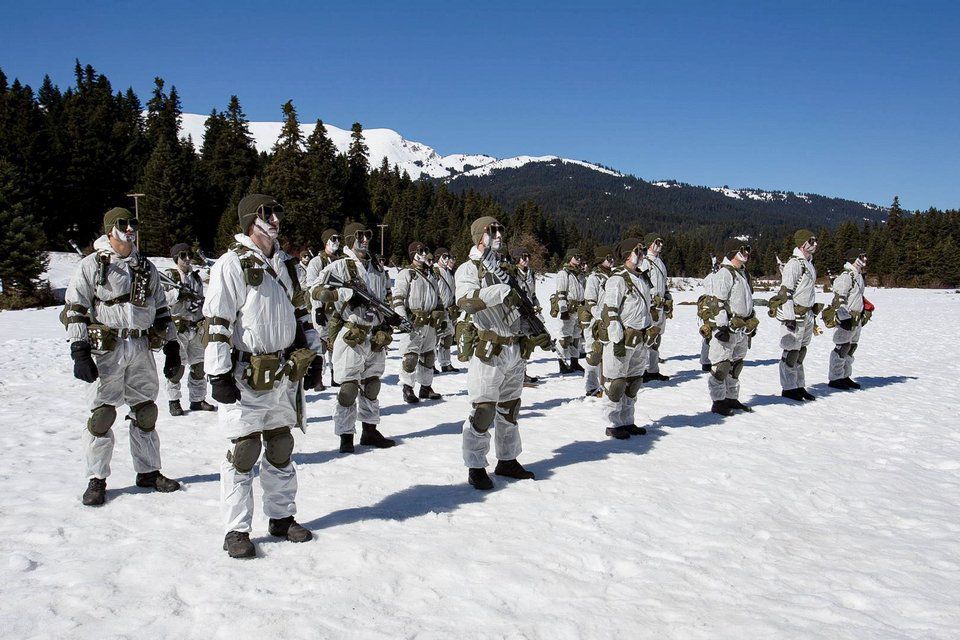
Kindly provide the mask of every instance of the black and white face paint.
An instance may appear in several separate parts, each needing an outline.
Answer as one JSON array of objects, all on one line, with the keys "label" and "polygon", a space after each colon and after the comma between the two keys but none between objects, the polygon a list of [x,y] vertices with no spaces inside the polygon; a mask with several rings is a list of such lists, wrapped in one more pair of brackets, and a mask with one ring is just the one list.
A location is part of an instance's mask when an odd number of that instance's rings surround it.
[{"label": "black and white face paint", "polygon": [[111,235],[117,240],[123,243],[132,244],[136,241],[136,231],[130,227],[128,227],[124,230],[119,229],[116,225],[111,231]]},{"label": "black and white face paint", "polygon": [[255,226],[272,240],[276,240],[279,234],[279,223],[275,224],[266,222],[259,217],[255,219]]},{"label": "black and white face paint", "polygon": [[483,243],[490,249],[494,251],[500,251],[503,246],[503,240],[502,235],[498,230],[492,238],[489,232],[485,232],[483,238]]},{"label": "black and white face paint", "polygon": [[338,239],[331,238],[327,240],[325,247],[326,251],[330,254],[334,254],[338,251],[340,247],[340,243]]}]

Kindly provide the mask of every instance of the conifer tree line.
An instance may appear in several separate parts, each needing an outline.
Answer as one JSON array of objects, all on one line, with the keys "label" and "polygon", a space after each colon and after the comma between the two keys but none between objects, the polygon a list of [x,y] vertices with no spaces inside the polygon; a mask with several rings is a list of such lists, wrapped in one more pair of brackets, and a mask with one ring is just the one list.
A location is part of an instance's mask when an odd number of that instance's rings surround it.
[{"label": "conifer tree line", "polygon": [[[451,248],[462,261],[470,250],[469,224],[480,215],[492,215],[508,226],[512,243],[530,250],[536,269],[556,268],[570,246],[591,258],[596,242],[590,230],[581,231],[571,220],[561,220],[527,199],[507,210],[495,199],[472,190],[455,193],[441,183],[415,181],[385,160],[372,167],[360,123],[354,123],[349,151],[340,154],[319,119],[311,135],[304,137],[296,109],[290,100],[281,106],[282,134],[269,153],[258,153],[239,99],[232,95],[223,110],[211,110],[201,146],[179,137],[181,103],[176,88],[157,78],[145,106],[132,89],[114,90],[106,76],[76,62],[74,85],[62,91],[45,76],[38,91],[0,72],[0,242],[0,278],[5,292],[32,293],[45,266],[45,250],[70,250],[70,240],[87,247],[99,233],[103,212],[114,205],[134,207],[129,192],[145,193],[139,202],[142,251],[148,255],[166,255],[172,243],[191,242],[216,256],[230,244],[237,229],[236,205],[245,194],[259,192],[275,196],[288,211],[282,233],[287,251],[319,250],[324,228],[342,229],[347,220],[362,221],[375,231],[374,246],[380,248],[379,224],[385,224],[383,255],[392,264],[405,263],[407,245],[414,240]],[[957,245],[960,240],[960,212],[932,210],[922,214],[904,213],[895,200],[887,223],[844,224],[834,229],[817,230],[822,243],[817,260],[824,268],[841,268],[843,251],[854,245],[865,247],[871,255],[870,273],[884,285],[955,286],[960,283]],[[703,276],[709,268],[716,234],[678,233],[666,236],[665,259],[676,276]],[[788,257],[793,230],[780,225],[772,226],[753,242],[755,259],[751,269],[757,275],[776,274],[776,255]],[[628,234],[641,236],[644,229],[630,228]]]}]

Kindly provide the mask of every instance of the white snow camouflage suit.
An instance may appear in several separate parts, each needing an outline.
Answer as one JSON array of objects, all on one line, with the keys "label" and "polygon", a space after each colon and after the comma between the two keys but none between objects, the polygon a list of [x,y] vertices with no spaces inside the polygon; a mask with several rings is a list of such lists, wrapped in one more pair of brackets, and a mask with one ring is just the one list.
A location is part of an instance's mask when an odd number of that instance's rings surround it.
[{"label": "white snow camouflage suit", "polygon": [[[201,338],[200,325],[203,320],[203,284],[198,271],[192,269],[185,275],[179,268],[167,269],[167,275],[189,292],[187,294],[171,286],[166,287],[166,299],[177,329],[177,340],[180,346],[182,366],[171,378],[166,379],[166,389],[169,400],[178,402],[181,398],[181,382],[189,366],[189,371],[187,383],[190,403],[205,400],[207,384],[204,369],[204,346]],[[195,296],[192,300],[189,294]]]},{"label": "white snow camouflage suit", "polygon": [[391,302],[397,313],[411,321],[415,327],[404,341],[403,353],[399,377],[402,384],[413,387],[417,383],[425,387],[431,387],[433,379],[438,337],[438,332],[445,329],[449,324],[446,311],[441,302],[436,278],[431,269],[425,265],[417,267],[412,265],[401,270],[396,279]]},{"label": "white snow camouflage suit", "polygon": [[712,295],[719,303],[720,310],[714,321],[718,329],[726,326],[729,331],[729,340],[725,342],[718,339],[715,333],[710,341],[709,359],[712,364],[711,374],[708,378],[708,388],[712,401],[721,401],[726,399],[739,400],[740,383],[739,376],[743,367],[743,361],[750,345],[751,338],[744,323],[755,317],[752,290],[747,272],[744,268],[736,269],[726,257],[720,268],[711,278]]},{"label": "white snow camouflage suit", "polygon": [[[779,366],[780,378],[782,389],[786,391],[805,387],[804,361],[808,346],[812,338],[815,319],[814,309],[816,292],[815,287],[817,274],[812,262],[804,257],[803,253],[798,247],[783,267],[782,274],[782,289],[786,291],[787,299],[777,310],[777,317],[781,322],[781,336],[780,343],[783,353]],[[793,330],[786,325],[794,321],[796,325]]]}]

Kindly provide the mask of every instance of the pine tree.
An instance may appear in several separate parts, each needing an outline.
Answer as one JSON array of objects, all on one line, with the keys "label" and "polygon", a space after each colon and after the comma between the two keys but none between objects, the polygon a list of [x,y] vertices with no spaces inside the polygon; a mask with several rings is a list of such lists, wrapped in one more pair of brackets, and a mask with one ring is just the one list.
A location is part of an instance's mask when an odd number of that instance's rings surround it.
[{"label": "pine tree", "polygon": [[45,251],[46,240],[40,227],[23,204],[24,198],[16,186],[19,182],[16,169],[11,163],[0,157],[0,227],[5,231],[0,236],[0,283],[2,287],[1,306],[19,306],[24,303],[29,304],[29,300],[24,300],[36,291],[39,278],[46,269],[47,259]]},{"label": "pine tree", "polygon": [[367,184],[369,169],[369,153],[363,137],[362,126],[358,121],[352,125],[351,142],[347,155],[349,171],[344,200],[344,213],[346,217],[356,220],[366,222],[370,212],[370,198]]},{"label": "pine tree", "polygon": [[308,209],[307,194],[308,172],[305,162],[304,141],[297,117],[296,109],[291,101],[287,101],[282,107],[284,122],[280,136],[274,146],[271,157],[264,172],[263,184],[262,188],[264,193],[277,199],[285,208],[286,216],[282,224],[281,233],[292,246],[303,246],[312,233],[312,217]]},{"label": "pine tree", "polygon": [[305,211],[312,219],[304,240],[309,246],[320,247],[322,230],[329,227],[342,228],[344,220],[343,213],[343,202],[346,178],[338,166],[336,146],[328,136],[322,120],[318,119],[313,131],[306,141],[305,164],[308,180]]}]

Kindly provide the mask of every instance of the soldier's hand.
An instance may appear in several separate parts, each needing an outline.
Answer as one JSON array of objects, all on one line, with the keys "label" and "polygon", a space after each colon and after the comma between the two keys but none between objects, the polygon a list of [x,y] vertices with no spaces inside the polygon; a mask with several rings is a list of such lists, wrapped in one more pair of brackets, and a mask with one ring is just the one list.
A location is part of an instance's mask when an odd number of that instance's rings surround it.
[{"label": "soldier's hand", "polygon": [[313,299],[325,304],[336,302],[338,296],[336,291],[332,289],[320,286],[314,288],[312,295]]},{"label": "soldier's hand", "polygon": [[853,328],[853,319],[849,317],[845,319],[838,322],[838,326],[843,329],[850,332]]},{"label": "soldier's hand", "polygon": [[240,391],[236,384],[232,371],[210,377],[213,398],[222,404],[232,404],[240,400],[241,396]]},{"label": "soldier's hand", "polygon": [[311,363],[304,378],[304,387],[308,389],[318,390],[317,388],[319,387],[322,381],[323,368],[324,362],[322,356],[317,356]]},{"label": "soldier's hand", "polygon": [[71,346],[71,356],[74,362],[74,377],[85,382],[92,383],[98,379],[99,373],[96,365],[91,355],[91,348],[89,343],[85,341],[75,341]]},{"label": "soldier's hand", "polygon": [[626,357],[626,348],[625,343],[621,341],[621,342],[614,343],[613,348],[613,355],[616,357]]},{"label": "soldier's hand", "polygon": [[162,348],[165,358],[163,368],[164,376],[168,379],[172,379],[182,365],[182,361],[180,351],[180,346],[177,341],[171,340],[166,343]]},{"label": "soldier's hand", "polygon": [[716,339],[721,342],[725,343],[730,341],[730,328],[725,326],[718,329],[714,334]]},{"label": "soldier's hand", "polygon": [[511,289],[511,290],[508,294],[504,299],[503,304],[508,307],[512,309],[518,308],[521,304],[522,300],[520,295],[515,289]]},{"label": "soldier's hand", "polygon": [[797,322],[794,320],[789,320],[784,322],[784,326],[786,327],[788,331],[793,332],[797,331]]},{"label": "soldier's hand", "polygon": [[665,314],[668,319],[672,319],[673,315],[674,307],[672,298],[665,300],[664,307]]},{"label": "soldier's hand", "polygon": [[350,309],[356,309],[364,305],[366,301],[358,294],[354,291],[351,296],[347,303]]}]

